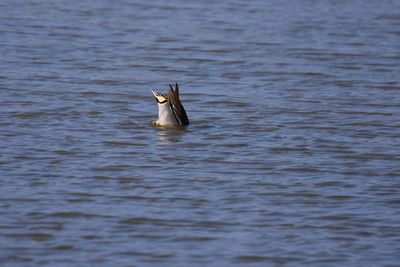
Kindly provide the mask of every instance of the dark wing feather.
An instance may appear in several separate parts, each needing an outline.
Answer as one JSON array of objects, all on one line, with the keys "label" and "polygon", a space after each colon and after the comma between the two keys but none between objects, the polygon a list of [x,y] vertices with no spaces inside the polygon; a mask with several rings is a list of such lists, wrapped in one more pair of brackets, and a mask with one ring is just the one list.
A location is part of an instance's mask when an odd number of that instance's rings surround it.
[{"label": "dark wing feather", "polygon": [[189,120],[187,116],[186,112],[179,98],[179,89],[178,84],[176,84],[175,89],[175,91],[171,85],[170,86],[169,84],[170,88],[166,97],[171,106],[176,118],[178,121],[180,125],[189,125]]}]

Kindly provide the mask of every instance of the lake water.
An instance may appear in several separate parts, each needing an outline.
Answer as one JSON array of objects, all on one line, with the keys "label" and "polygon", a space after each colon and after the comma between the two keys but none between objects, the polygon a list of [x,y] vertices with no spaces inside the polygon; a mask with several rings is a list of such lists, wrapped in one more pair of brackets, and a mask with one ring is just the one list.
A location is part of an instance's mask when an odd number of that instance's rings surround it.
[{"label": "lake water", "polygon": [[[19,1],[5,0],[0,5],[0,266],[399,266],[400,259],[400,1],[345,1],[335,0],[313,1],[182,1]],[[156,119],[158,110],[150,90],[167,91],[169,83],[180,82],[181,98],[191,122],[187,129],[165,129],[151,126],[151,121]]]}]

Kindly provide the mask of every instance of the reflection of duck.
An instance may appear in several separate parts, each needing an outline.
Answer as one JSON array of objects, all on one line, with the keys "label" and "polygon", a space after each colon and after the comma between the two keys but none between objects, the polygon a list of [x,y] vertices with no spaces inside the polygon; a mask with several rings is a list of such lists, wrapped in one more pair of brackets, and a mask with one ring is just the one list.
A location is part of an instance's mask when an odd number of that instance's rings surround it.
[{"label": "reflection of duck", "polygon": [[152,91],[155,97],[158,104],[159,110],[158,119],[157,121],[153,121],[152,125],[163,126],[182,126],[189,125],[189,120],[185,110],[179,99],[179,88],[176,82],[175,89],[169,84],[170,88],[166,96],[159,92]]},{"label": "reflection of duck", "polygon": [[155,128],[157,131],[157,137],[156,135],[157,144],[158,148],[163,148],[168,147],[171,145],[176,145],[176,143],[181,141],[182,137],[187,131],[186,132],[187,129],[183,127],[177,128],[179,127],[159,127]]}]

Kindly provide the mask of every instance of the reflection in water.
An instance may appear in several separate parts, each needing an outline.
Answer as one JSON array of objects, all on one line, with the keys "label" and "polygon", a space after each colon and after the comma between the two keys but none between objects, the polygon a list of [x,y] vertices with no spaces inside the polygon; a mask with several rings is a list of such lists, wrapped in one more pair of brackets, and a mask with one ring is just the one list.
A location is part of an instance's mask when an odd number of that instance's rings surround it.
[{"label": "reflection in water", "polygon": [[156,132],[156,136],[157,148],[165,148],[175,143],[180,142],[184,134],[188,131],[186,127],[163,127],[157,126],[159,127],[154,127]]}]

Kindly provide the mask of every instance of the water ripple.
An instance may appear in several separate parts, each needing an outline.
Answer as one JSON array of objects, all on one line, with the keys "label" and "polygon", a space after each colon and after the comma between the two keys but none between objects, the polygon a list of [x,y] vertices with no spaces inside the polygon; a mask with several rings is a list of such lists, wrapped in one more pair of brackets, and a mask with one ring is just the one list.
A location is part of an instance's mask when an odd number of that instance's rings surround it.
[{"label": "water ripple", "polygon": [[[2,214],[0,225],[0,261],[7,266],[155,266],[244,266],[294,265],[395,266],[399,261],[399,139],[399,60],[398,1],[322,1],[313,3],[272,1],[225,1],[211,2],[175,1],[134,2],[119,0],[111,4],[107,1],[55,2],[1,1],[0,27],[2,63],[0,69],[0,207]],[[168,83],[180,82],[182,100],[192,124],[184,129],[157,128],[150,125],[157,116],[157,107],[150,90],[168,91]]]}]

